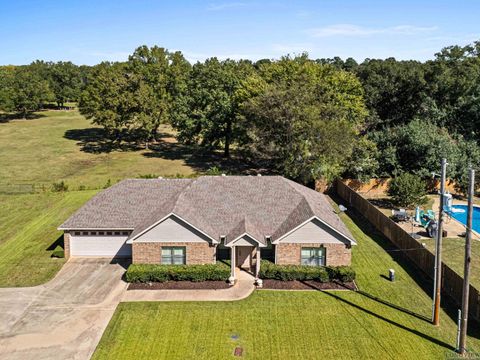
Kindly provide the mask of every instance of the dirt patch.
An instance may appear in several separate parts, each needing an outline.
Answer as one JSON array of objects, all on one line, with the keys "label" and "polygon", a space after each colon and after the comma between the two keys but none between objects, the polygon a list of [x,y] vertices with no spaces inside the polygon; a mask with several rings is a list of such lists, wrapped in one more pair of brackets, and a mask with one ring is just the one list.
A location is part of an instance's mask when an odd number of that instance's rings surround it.
[{"label": "dirt patch", "polygon": [[204,281],[200,282],[182,281],[169,281],[165,282],[139,283],[132,283],[128,285],[128,290],[181,290],[210,289],[226,289],[230,287],[228,283],[224,281]]},{"label": "dirt patch", "polygon": [[316,281],[300,281],[296,280],[292,281],[284,281],[272,279],[264,279],[263,282],[263,288],[266,289],[293,290],[357,290],[356,286],[354,282],[344,283],[329,282],[325,283],[320,282]]}]

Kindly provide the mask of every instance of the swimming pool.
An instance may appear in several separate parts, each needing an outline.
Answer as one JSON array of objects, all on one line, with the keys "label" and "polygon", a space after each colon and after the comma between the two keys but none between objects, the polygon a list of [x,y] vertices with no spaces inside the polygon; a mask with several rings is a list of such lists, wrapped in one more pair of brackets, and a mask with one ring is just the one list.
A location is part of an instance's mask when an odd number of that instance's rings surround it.
[{"label": "swimming pool", "polygon": [[[457,212],[450,212],[449,214],[455,219],[466,225],[467,213],[467,205],[453,205],[452,208],[457,210]],[[473,207],[472,226],[473,230],[477,232],[478,233],[480,233],[480,207],[475,206]]]}]

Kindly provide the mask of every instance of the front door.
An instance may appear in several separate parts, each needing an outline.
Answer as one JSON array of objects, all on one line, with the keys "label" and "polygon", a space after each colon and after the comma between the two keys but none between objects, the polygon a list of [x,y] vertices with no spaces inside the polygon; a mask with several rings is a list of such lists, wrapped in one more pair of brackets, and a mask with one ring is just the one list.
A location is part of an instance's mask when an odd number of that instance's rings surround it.
[{"label": "front door", "polygon": [[249,270],[251,269],[252,259],[252,252],[254,247],[252,246],[237,246],[236,249],[237,257],[236,262],[237,266],[241,268],[245,268]]}]

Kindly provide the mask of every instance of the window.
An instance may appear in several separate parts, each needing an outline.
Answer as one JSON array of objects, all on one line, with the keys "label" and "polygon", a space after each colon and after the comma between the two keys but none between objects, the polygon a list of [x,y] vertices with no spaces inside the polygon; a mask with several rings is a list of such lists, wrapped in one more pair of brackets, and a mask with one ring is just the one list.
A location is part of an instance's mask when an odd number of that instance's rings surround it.
[{"label": "window", "polygon": [[129,234],[129,232],[127,231],[122,231],[122,235],[124,236],[128,236]]},{"label": "window", "polygon": [[113,233],[111,231],[107,231],[106,234],[107,236],[111,236]]},{"label": "window", "polygon": [[73,233],[75,234],[73,235],[80,236],[81,234],[81,232],[77,231]]},{"label": "window", "polygon": [[102,236],[106,234],[102,231],[101,232],[100,230],[99,235],[103,235]]},{"label": "window", "polygon": [[162,247],[161,252],[161,264],[167,264],[182,265],[186,263],[186,248],[184,247]]},{"label": "window", "polygon": [[325,266],[325,250],[324,246],[319,248],[302,248],[301,251],[301,264],[303,265],[314,266]]}]

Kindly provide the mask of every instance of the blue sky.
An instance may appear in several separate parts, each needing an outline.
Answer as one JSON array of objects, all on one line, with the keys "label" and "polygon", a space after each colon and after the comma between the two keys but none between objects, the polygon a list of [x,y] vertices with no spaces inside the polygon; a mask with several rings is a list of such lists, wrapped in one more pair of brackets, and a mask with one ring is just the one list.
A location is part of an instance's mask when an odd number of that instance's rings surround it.
[{"label": "blue sky", "polygon": [[285,1],[256,1],[242,0],[222,1],[100,0],[94,1],[0,0],[0,64],[26,64],[36,59],[56,61],[69,60],[79,64],[94,64],[103,60],[116,61],[124,60],[139,44],[158,45],[173,50],[181,50],[191,62],[214,56],[221,58],[277,58],[287,53],[294,54],[306,51],[314,58],[339,56],[343,58],[351,57],[361,61],[367,57],[427,60],[443,47],[454,44],[464,45],[480,38],[480,1],[473,0],[399,1],[390,0],[376,1],[349,0]]}]

